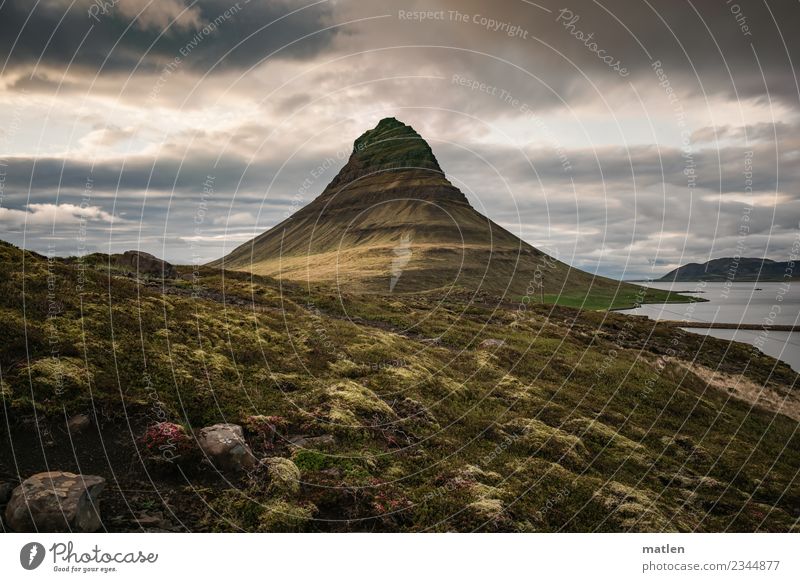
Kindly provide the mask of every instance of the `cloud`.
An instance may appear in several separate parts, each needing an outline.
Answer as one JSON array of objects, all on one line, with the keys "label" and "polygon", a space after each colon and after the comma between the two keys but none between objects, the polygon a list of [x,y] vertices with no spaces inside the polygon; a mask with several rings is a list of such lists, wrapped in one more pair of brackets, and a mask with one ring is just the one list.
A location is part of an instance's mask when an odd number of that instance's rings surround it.
[{"label": "cloud", "polygon": [[238,226],[250,226],[255,225],[257,221],[255,216],[249,212],[237,212],[232,214],[229,216],[221,216],[217,217],[213,220],[213,224],[217,225]]},{"label": "cloud", "polygon": [[[744,34],[726,2],[694,2],[666,0],[633,3],[628,0],[574,0],[566,4],[555,0],[535,2],[499,2],[489,5],[483,0],[410,0],[400,3],[388,1],[371,2],[368,10],[358,3],[343,3],[337,13],[340,18],[388,13],[392,18],[375,21],[340,39],[348,47],[378,51],[387,68],[397,68],[403,60],[425,65],[434,63],[444,76],[460,71],[517,95],[524,95],[539,108],[604,99],[610,90],[635,100],[631,85],[643,96],[663,93],[651,64],[660,60],[677,94],[683,99],[721,95],[731,99],[768,98],[797,103],[798,87],[793,65],[800,59],[800,46],[795,40],[791,23],[800,21],[800,4],[793,2],[741,5],[749,29]],[[598,50],[621,61],[630,74],[622,78],[598,57]],[[400,12],[439,12],[439,19],[418,20],[400,16]],[[576,21],[559,19],[559,12],[567,5]],[[525,36],[508,37],[512,26],[524,31]]]},{"label": "cloud", "polygon": [[[178,0],[118,0],[114,2],[96,2],[88,0],[33,3],[26,0],[7,0],[0,4],[0,54],[6,55],[5,72],[16,70],[34,76],[49,71],[62,76],[67,66],[82,72],[85,80],[91,82],[92,76],[120,75],[124,78],[135,71],[158,71],[167,62],[186,53],[182,64],[186,69],[204,71],[215,65],[218,70],[249,67],[271,54],[273,59],[311,58],[329,44],[337,31],[325,30],[331,9],[328,4],[311,4],[304,8],[289,0],[258,2],[219,0],[199,0],[189,3]],[[111,6],[91,17],[91,6]]]},{"label": "cloud", "polygon": [[118,0],[115,7],[124,18],[135,19],[136,26],[142,30],[152,29],[156,31],[161,31],[171,26],[184,30],[197,29],[202,26],[202,18],[200,9],[196,6],[188,6],[180,0],[160,0],[156,1],[150,0]]},{"label": "cloud", "polygon": [[0,208],[0,222],[7,228],[26,226],[58,226],[79,224],[83,221],[124,222],[121,218],[116,217],[97,206],[82,206],[66,203],[57,204],[45,203],[32,203],[26,205],[25,210]]}]

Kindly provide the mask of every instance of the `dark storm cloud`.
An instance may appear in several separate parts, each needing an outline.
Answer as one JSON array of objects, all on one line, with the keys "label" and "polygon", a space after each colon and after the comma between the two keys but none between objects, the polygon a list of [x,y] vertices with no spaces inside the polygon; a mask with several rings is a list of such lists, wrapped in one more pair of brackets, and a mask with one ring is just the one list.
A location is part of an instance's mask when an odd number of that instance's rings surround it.
[{"label": "dark storm cloud", "polygon": [[[794,69],[800,60],[800,41],[792,28],[800,19],[800,3],[790,0],[776,2],[656,0],[633,2],[626,0],[544,0],[535,3],[543,9],[522,0],[490,3],[483,0],[410,0],[398,2],[343,3],[339,9],[342,15],[391,13],[393,18],[374,22],[361,28],[351,46],[372,49],[391,46],[432,45],[442,48],[399,49],[395,57],[435,66],[444,74],[466,72],[483,81],[520,94],[542,108],[605,98],[607,89],[624,90],[630,81],[663,93],[651,65],[660,60],[674,89],[682,96],[723,95],[731,99],[760,97],[797,103],[798,89]],[[439,14],[419,21],[408,15],[419,11]],[[487,110],[483,104],[464,103],[469,111]]]},{"label": "dark storm cloud", "polygon": [[[331,42],[336,31],[326,30],[330,16],[330,4],[312,5],[292,15],[288,14],[304,5],[292,1],[256,2],[225,0],[174,0],[149,2],[142,0],[57,1],[36,3],[25,0],[7,0],[0,9],[0,59],[7,61],[6,69],[31,69],[35,66],[62,70],[68,65],[81,70],[129,73],[135,69],[150,70],[188,50],[187,65],[203,72],[223,58],[217,68],[248,67],[280,49],[272,58],[308,58],[316,54]],[[107,11],[90,15],[90,9],[107,5]]]}]

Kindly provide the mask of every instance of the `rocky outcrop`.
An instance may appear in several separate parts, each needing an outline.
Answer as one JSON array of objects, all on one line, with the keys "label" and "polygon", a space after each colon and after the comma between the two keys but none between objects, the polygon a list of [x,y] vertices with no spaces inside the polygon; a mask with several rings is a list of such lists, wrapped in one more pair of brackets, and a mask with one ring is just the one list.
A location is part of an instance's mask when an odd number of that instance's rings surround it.
[{"label": "rocky outcrop", "polygon": [[256,464],[256,459],[244,438],[242,426],[226,423],[206,427],[200,430],[198,436],[198,442],[200,447],[212,464],[219,470],[225,472],[240,472],[252,469]]},{"label": "rocky outcrop", "polygon": [[66,472],[53,471],[35,474],[27,479],[14,490],[5,512],[6,522],[11,529],[17,532],[95,532],[101,527],[98,497],[105,487],[106,479],[92,475],[82,475]]}]

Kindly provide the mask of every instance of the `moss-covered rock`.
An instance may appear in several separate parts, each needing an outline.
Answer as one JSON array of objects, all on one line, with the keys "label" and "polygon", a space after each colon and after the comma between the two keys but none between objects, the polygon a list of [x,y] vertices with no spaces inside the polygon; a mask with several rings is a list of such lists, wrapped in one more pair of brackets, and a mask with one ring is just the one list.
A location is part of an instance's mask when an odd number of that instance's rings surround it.
[{"label": "moss-covered rock", "polygon": [[301,475],[300,470],[292,460],[280,457],[273,457],[262,460],[262,464],[265,465],[270,481],[270,490],[280,494],[293,495],[297,494],[300,489],[300,481]]}]

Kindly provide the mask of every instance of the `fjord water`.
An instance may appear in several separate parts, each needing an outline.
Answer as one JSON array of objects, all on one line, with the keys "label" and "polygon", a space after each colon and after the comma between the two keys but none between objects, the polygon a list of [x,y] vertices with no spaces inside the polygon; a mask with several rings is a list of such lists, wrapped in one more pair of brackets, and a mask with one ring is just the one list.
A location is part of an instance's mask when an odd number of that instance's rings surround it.
[{"label": "fjord water", "polygon": [[691,332],[744,343],[758,347],[762,352],[786,362],[796,371],[800,371],[800,333],[774,330],[771,325],[800,325],[800,281],[784,282],[744,282],[736,283],[714,282],[650,282],[641,284],[648,287],[678,292],[702,298],[707,302],[679,304],[647,304],[635,309],[625,310],[620,313],[644,315],[657,320],[705,322],[737,324],[754,324],[764,326],[763,330],[748,330],[685,328]]}]

